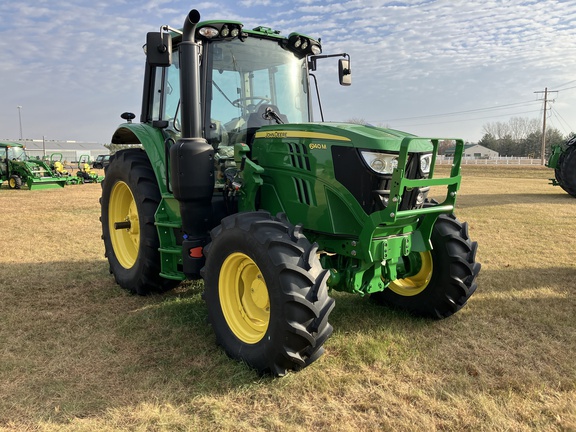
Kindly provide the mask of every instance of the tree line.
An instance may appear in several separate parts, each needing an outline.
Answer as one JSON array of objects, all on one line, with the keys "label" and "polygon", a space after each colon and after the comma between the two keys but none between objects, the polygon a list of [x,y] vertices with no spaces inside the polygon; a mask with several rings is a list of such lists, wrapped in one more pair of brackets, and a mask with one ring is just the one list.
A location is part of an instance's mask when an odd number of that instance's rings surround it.
[{"label": "tree line", "polygon": [[[537,119],[514,117],[507,122],[493,122],[483,125],[483,136],[478,142],[478,144],[490,149],[498,152],[500,156],[509,156],[520,157],[541,158],[542,140],[542,127],[540,121]],[[552,127],[546,128],[546,147],[545,154],[549,156],[551,146],[564,143],[568,139],[575,134],[573,132],[568,136],[563,136],[559,130]]]}]

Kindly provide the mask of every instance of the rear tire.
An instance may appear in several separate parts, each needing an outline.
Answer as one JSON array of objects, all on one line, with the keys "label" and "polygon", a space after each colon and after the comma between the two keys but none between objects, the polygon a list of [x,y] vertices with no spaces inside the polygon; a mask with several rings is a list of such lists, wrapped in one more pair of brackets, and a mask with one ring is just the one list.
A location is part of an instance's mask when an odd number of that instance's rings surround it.
[{"label": "rear tire", "polygon": [[[101,218],[105,255],[108,259],[111,272],[120,286],[130,292],[145,295],[152,291],[163,292],[173,288],[180,282],[160,277],[160,258],[158,233],[154,224],[156,211],[160,202],[161,196],[151,164],[145,152],[139,149],[127,149],[116,153],[111,159],[111,163],[107,168],[105,179],[102,183]],[[130,228],[115,229],[115,222],[129,222]]]},{"label": "rear tire", "polygon": [[413,272],[412,276],[394,281],[382,292],[372,294],[371,298],[379,304],[407,311],[417,316],[440,319],[448,317],[462,308],[477,288],[476,279],[481,266],[475,259],[477,248],[477,243],[470,240],[468,233],[468,226],[459,222],[453,214],[448,215],[440,215],[434,227],[431,238],[433,250],[420,253],[420,268]]},{"label": "rear tire", "polygon": [[212,242],[205,248],[206,264],[202,271],[205,284],[204,296],[208,309],[208,317],[215,333],[217,341],[231,358],[245,362],[261,374],[269,373],[280,377],[290,370],[297,370],[307,366],[321,356],[324,350],[322,346],[332,332],[332,327],[328,322],[328,317],[334,306],[334,301],[328,294],[326,283],[328,272],[322,268],[316,255],[317,246],[312,244],[300,233],[300,229],[284,221],[271,217],[267,212],[237,213],[224,219],[221,224],[211,232]]},{"label": "rear tire", "polygon": [[560,186],[568,193],[574,197],[576,197],[576,145],[572,145],[567,147],[558,160],[558,167],[555,171],[556,178]]}]

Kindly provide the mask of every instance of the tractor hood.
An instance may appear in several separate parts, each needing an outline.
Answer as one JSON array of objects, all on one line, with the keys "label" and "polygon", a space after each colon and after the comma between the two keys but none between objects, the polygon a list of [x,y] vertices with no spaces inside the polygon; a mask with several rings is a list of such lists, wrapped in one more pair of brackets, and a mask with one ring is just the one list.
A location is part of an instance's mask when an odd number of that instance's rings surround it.
[{"label": "tractor hood", "polygon": [[[416,135],[396,130],[376,127],[372,126],[347,123],[300,123],[298,124],[289,124],[266,126],[261,127],[256,134],[256,138],[274,139],[293,138],[298,138],[316,140],[320,142],[333,141],[339,142],[345,145],[361,149],[376,150],[398,152],[403,139],[409,137],[416,137]],[[410,152],[422,153],[433,151],[433,146],[428,138],[422,138],[411,141]]]}]

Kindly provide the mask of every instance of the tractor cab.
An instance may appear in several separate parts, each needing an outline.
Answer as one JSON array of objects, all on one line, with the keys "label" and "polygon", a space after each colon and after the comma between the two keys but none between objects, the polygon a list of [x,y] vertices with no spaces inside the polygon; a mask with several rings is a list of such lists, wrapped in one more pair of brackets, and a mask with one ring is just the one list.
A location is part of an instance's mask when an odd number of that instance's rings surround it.
[{"label": "tractor cab", "polygon": [[[309,76],[311,70],[315,70],[317,59],[333,56],[322,56],[320,42],[298,33],[291,33],[288,38],[280,36],[280,32],[264,27],[246,30],[238,22],[208,22],[198,24],[195,35],[201,48],[200,76],[198,81],[200,97],[199,106],[191,107],[199,117],[201,135],[215,148],[242,143],[251,144],[258,129],[263,126],[290,123],[303,123],[312,121],[312,105]],[[146,51],[148,56],[141,122],[164,128],[176,140],[182,136],[182,115],[181,84],[188,85],[190,73],[182,74],[182,61],[179,55],[181,40],[177,30],[172,29],[172,39],[166,37],[168,33],[149,33]],[[341,76],[350,75],[349,62],[342,59]],[[163,56],[165,52],[170,52],[170,57]],[[346,53],[337,55],[347,57]]]},{"label": "tractor cab", "polygon": [[11,142],[0,142],[0,184],[4,181],[9,179],[10,175],[11,167],[11,161],[22,161],[28,158],[27,157],[23,145],[19,143]]},{"label": "tractor cab", "polygon": [[15,146],[9,146],[11,147],[6,147],[7,155],[7,159],[17,161],[23,161],[28,159],[28,157],[23,147]]}]

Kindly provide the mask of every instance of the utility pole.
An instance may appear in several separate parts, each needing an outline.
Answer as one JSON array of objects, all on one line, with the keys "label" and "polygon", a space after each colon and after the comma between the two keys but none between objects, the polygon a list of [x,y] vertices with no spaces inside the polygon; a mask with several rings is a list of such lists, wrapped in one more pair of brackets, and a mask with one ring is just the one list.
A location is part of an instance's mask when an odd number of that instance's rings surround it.
[{"label": "utility pole", "polygon": [[19,122],[20,140],[24,139],[23,138],[22,127],[21,112],[22,106],[17,106],[19,117]]},{"label": "utility pole", "polygon": [[543,93],[544,95],[543,100],[544,104],[543,109],[543,122],[542,133],[541,156],[541,164],[544,165],[546,164],[545,150],[546,148],[546,124],[547,110],[548,94],[551,93],[558,93],[558,91],[548,91],[546,86],[544,91],[537,91],[533,93]]}]

